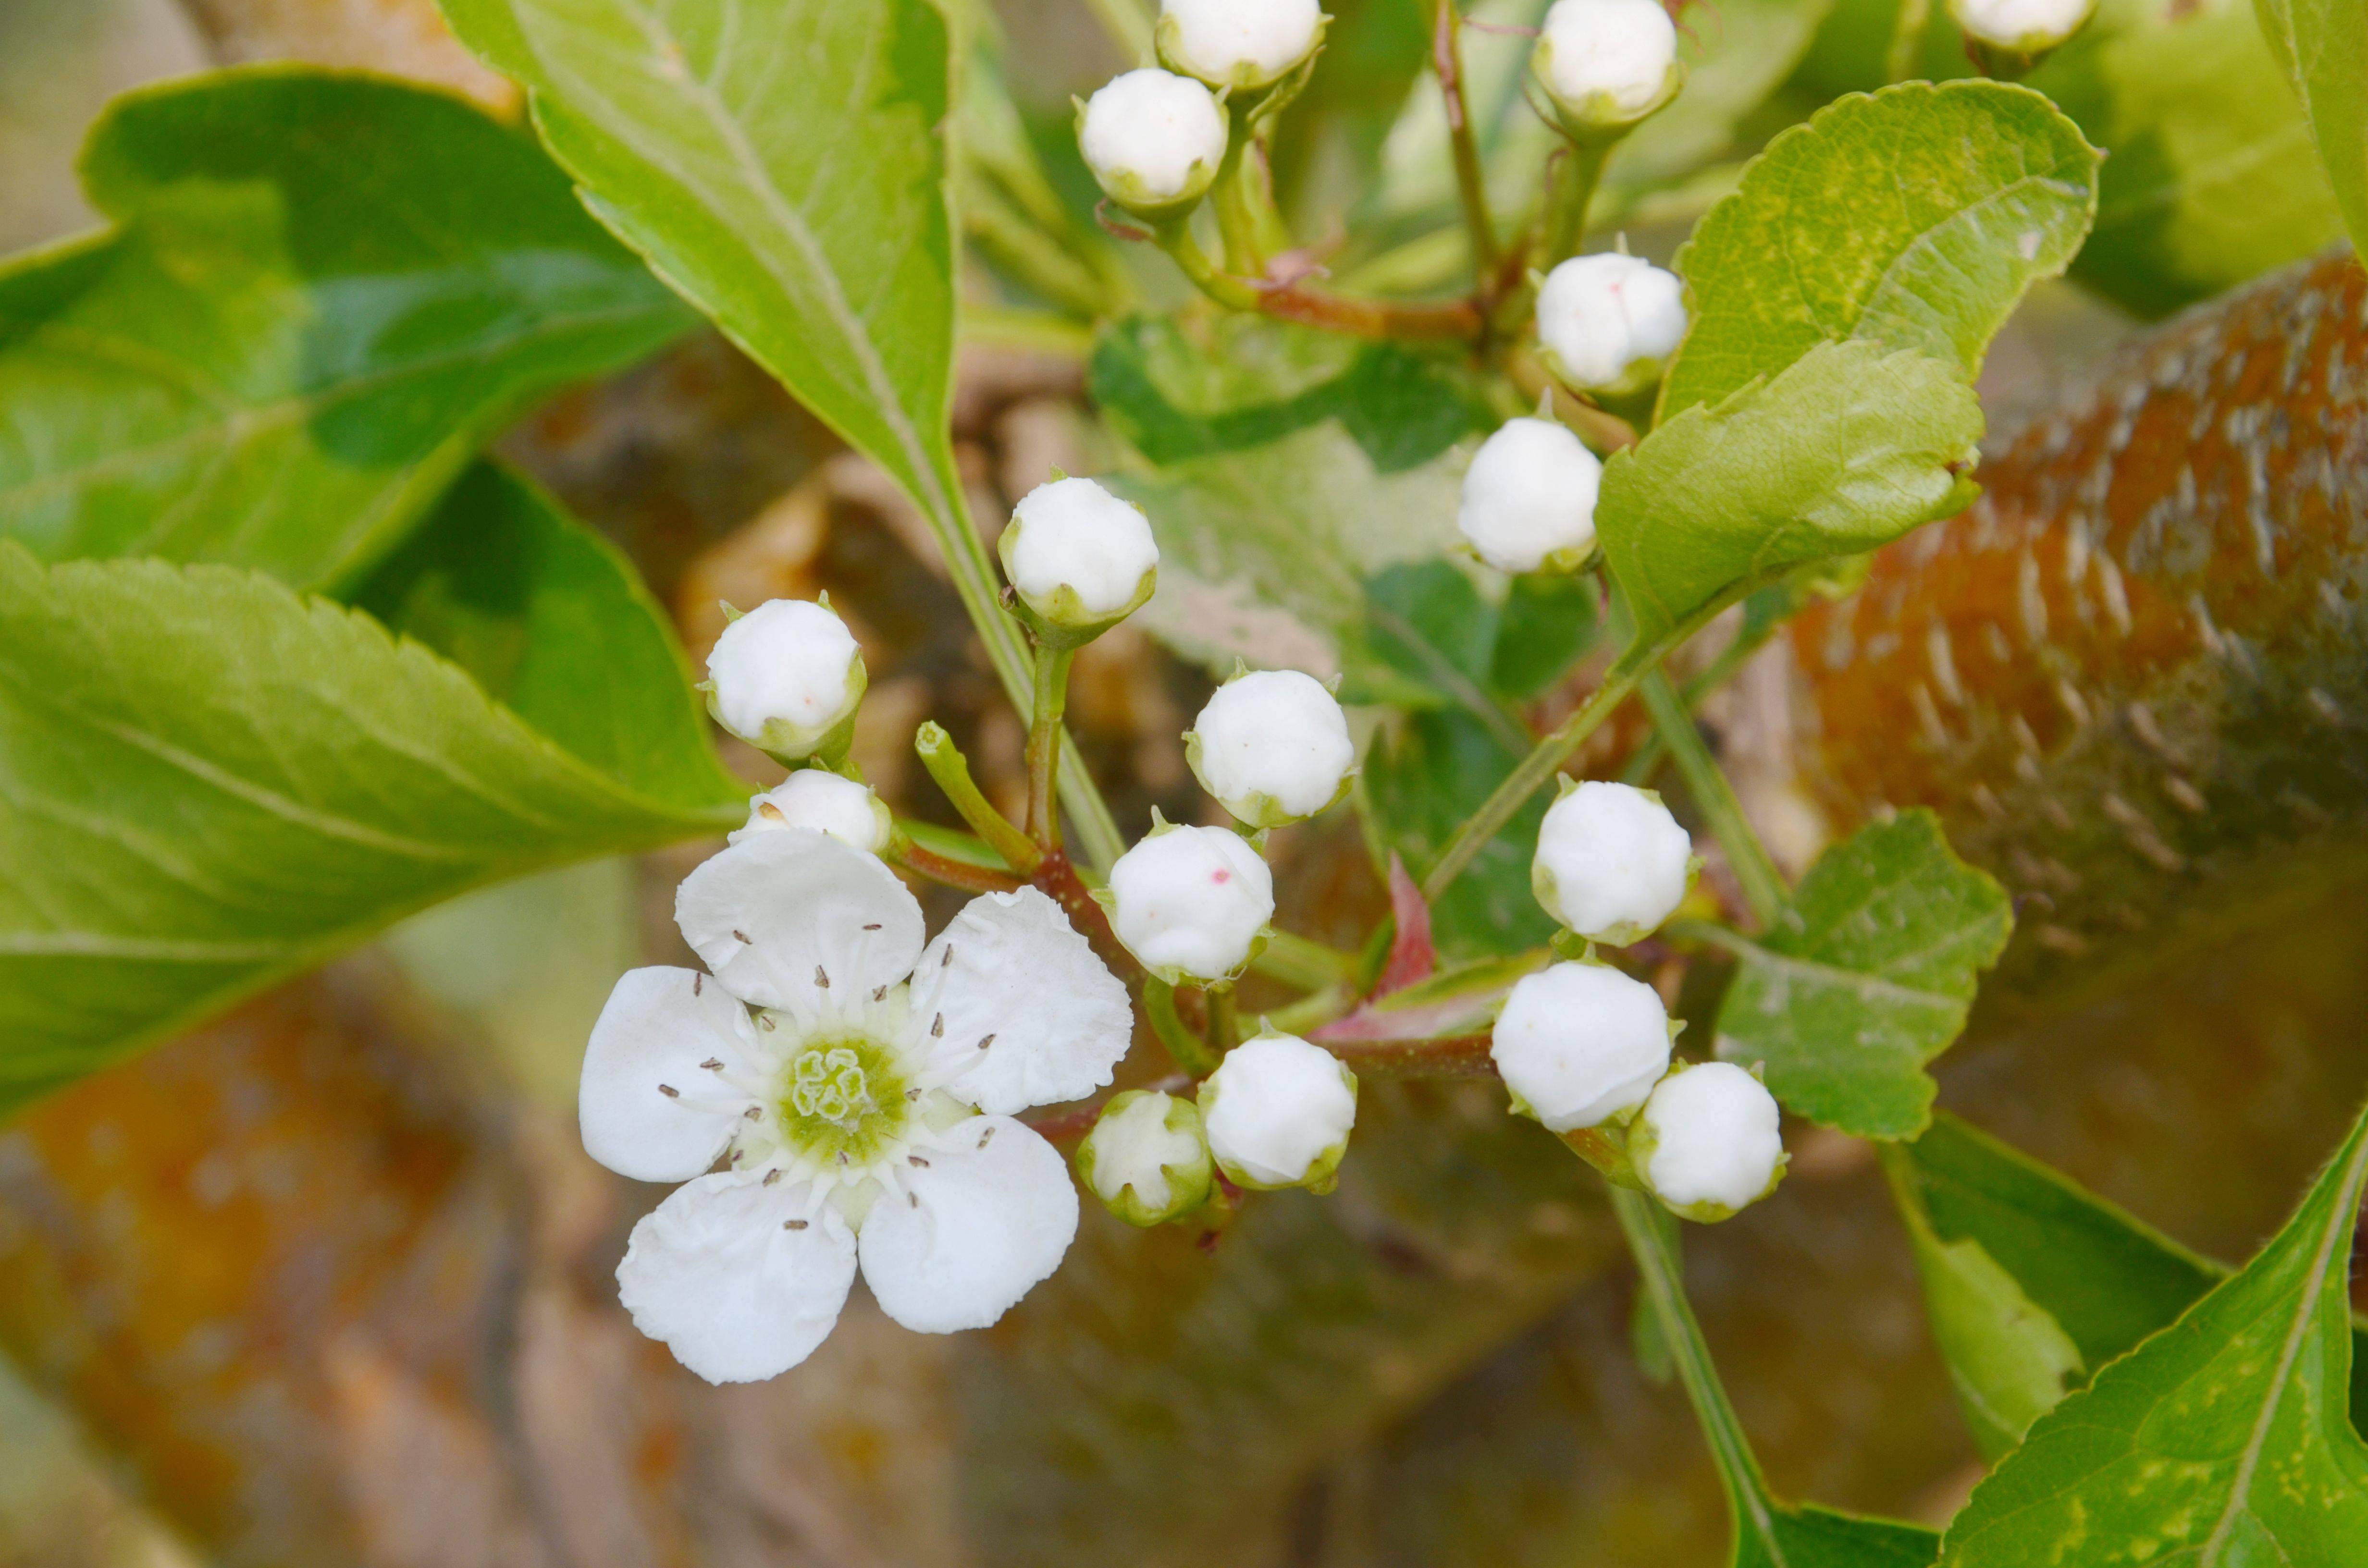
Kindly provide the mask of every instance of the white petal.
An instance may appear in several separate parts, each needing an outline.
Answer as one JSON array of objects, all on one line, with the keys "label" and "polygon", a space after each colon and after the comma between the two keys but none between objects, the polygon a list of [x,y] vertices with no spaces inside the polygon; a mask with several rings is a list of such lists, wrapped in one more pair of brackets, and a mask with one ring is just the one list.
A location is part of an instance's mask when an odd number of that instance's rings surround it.
[{"label": "white petal", "polygon": [[928,1031],[941,1014],[943,1032],[928,1037],[934,1067],[951,1075],[947,1091],[991,1115],[1008,1115],[1030,1107],[1080,1097],[1109,1082],[1131,1041],[1133,1017],[1125,988],[1069,923],[1057,903],[1034,888],[988,894],[974,899],[931,943],[914,975],[912,1014],[916,1028]]},{"label": "white petal", "polygon": [[860,1239],[863,1275],[884,1312],[916,1332],[945,1333],[990,1325],[1057,1267],[1076,1232],[1079,1204],[1062,1155],[1034,1131],[1007,1117],[981,1117],[954,1125],[905,1174],[906,1194],[882,1196],[864,1219]]},{"label": "white petal", "polygon": [[809,1184],[785,1182],[767,1187],[757,1176],[725,1173],[701,1177],[679,1188],[635,1226],[618,1274],[620,1298],[641,1333],[666,1343],[684,1366],[712,1383],[762,1381],[799,1364],[826,1337],[837,1317],[855,1273],[856,1242],[833,1208],[816,1202]]},{"label": "white petal", "polygon": [[751,1003],[809,1012],[826,996],[838,1000],[905,979],[920,950],[925,931],[918,903],[881,860],[824,834],[766,832],[745,838],[697,867],[677,890],[677,918],[683,936],[728,990]]},{"label": "white petal", "polygon": [[630,971],[619,980],[592,1032],[583,1062],[579,1085],[579,1126],[586,1151],[599,1163],[630,1178],[654,1182],[683,1181],[708,1170],[732,1136],[748,1100],[727,1088],[705,1062],[742,1068],[755,1037],[746,1010],[725,988],[692,970],[654,967]]}]

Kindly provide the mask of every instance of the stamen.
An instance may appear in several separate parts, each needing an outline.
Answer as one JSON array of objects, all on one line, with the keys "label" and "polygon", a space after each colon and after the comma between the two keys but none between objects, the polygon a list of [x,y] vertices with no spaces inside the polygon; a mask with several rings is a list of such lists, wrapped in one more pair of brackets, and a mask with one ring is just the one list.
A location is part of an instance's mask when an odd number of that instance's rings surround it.
[{"label": "stamen", "polygon": [[815,969],[815,983],[818,988],[828,989],[830,985],[829,978],[822,966],[817,965]]},{"label": "stamen", "polygon": [[928,1168],[929,1165],[928,1161],[917,1154],[908,1154],[908,1160],[911,1165],[919,1167]]},{"label": "stamen", "polygon": [[932,1038],[942,1038],[944,1021],[942,1012],[935,1016],[929,1033]]},{"label": "stamen", "polygon": [[944,949],[941,960],[941,968],[950,967],[953,953],[952,946],[950,944]]},{"label": "stamen", "polygon": [[996,1033],[989,1033],[978,1042],[978,1049],[983,1051],[988,1049],[996,1038]]},{"label": "stamen", "polygon": [[804,1220],[790,1220],[784,1221],[783,1229],[787,1231],[803,1231],[809,1227],[809,1221]]},{"label": "stamen", "polygon": [[759,814],[774,821],[786,821],[784,814],[771,801],[761,801],[757,808]]},{"label": "stamen", "polygon": [[702,972],[694,971],[694,997],[698,996],[702,993],[704,976]]},{"label": "stamen", "polygon": [[661,1083],[657,1086],[660,1093],[670,1098],[680,1098],[679,1091],[668,1085]]},{"label": "stamen", "polygon": [[848,1166],[850,1159],[845,1151],[840,1151],[837,1157],[837,1163],[842,1167]]},{"label": "stamen", "polygon": [[921,1096],[923,1092],[918,1086],[907,1089],[905,1096],[908,1101],[917,1101]]},{"label": "stamen", "polygon": [[731,934],[745,946],[753,946],[748,937],[735,927]]},{"label": "stamen", "polygon": [[875,989],[871,999],[875,1003],[883,1002],[889,987],[884,984]]},{"label": "stamen", "polygon": [[754,1121],[761,1119],[762,1110],[760,1107],[752,1105],[744,1111],[744,1118],[748,1120]]},{"label": "stamen", "polygon": [[759,1013],[758,1017],[758,1022],[761,1028],[768,1031],[774,1030],[777,1027],[775,1020],[769,1013]]},{"label": "stamen", "polygon": [[917,1192],[907,1190],[908,1207],[917,1210],[918,1204]]},{"label": "stamen", "polygon": [[724,1064],[720,1058],[711,1057],[700,1064],[703,1070],[721,1072],[723,1068]]},{"label": "stamen", "polygon": [[997,1130],[995,1126],[991,1125],[983,1131],[982,1136],[977,1145],[978,1150],[984,1150]]},{"label": "stamen", "polygon": [[780,1179],[783,1173],[778,1166],[768,1171],[760,1185],[769,1187],[777,1184]]},{"label": "stamen", "polygon": [[864,924],[860,929],[868,932],[880,930],[883,928],[882,923],[874,923]]}]

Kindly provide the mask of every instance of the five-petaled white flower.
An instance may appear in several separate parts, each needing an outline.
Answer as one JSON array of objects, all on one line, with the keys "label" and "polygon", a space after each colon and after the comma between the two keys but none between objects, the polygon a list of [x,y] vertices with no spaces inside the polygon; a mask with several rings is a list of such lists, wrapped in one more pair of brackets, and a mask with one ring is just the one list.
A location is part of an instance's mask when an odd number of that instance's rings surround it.
[{"label": "five-petaled white flower", "polygon": [[1126,993],[1049,898],[1032,889],[977,897],[925,949],[921,908],[882,862],[816,830],[754,833],[694,869],[677,892],[677,924],[712,974],[674,968],[636,969],[620,979],[593,1033],[583,1067],[579,1117],[586,1152],[629,1178],[684,1184],[636,1226],[617,1277],[635,1325],[714,1383],[768,1379],[804,1360],[835,1324],[859,1264],[882,1311],[910,1330],[938,1333],[990,1325],[1057,1266],[1076,1231],[1079,1205],[1061,1153],[1013,1115],[1030,1106],[1079,1097],[1108,1083],[1129,1041],[1133,1017]]}]

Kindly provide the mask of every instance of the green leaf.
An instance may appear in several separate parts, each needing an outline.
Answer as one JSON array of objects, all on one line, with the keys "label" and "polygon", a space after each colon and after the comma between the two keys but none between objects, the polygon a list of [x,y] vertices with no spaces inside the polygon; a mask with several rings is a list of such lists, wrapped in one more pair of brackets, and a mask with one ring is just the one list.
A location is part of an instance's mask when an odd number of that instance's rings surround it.
[{"label": "green leaf", "polygon": [[880,464],[941,527],[961,506],[947,427],[955,303],[944,125],[949,110],[949,38],[944,17],[926,0],[442,0],[453,29],[491,65],[526,85],[544,142],[578,181],[593,211],[831,426]]},{"label": "green leaf", "polygon": [[1337,418],[1382,474],[1401,472],[1430,462],[1467,436],[1493,428],[1495,421],[1473,387],[1437,359],[1395,345],[1369,343],[1259,318],[1226,314],[1205,324],[1199,342],[1169,317],[1138,317],[1112,324],[1099,338],[1088,368],[1089,392],[1113,429],[1156,466],[1259,446],[1327,418]]},{"label": "green leaf", "polygon": [[[1894,1182],[1905,1203],[1913,1202],[1942,1245],[1975,1244],[2013,1279],[2019,1294],[2060,1328],[2081,1363],[2092,1368],[2111,1363],[2169,1324],[2233,1270],[2186,1248],[2055,1170],[1943,1110],[1922,1137],[1904,1148]],[[1945,1337],[1941,1346],[1962,1389],[1969,1381],[1983,1389],[2033,1376],[2028,1367],[1962,1363]],[[2368,1346],[2356,1328],[2351,1406],[2356,1422],[2368,1414]]]},{"label": "green leaf", "polygon": [[1859,1137],[1913,1138],[1928,1124],[1935,1085],[1924,1068],[1961,1030],[1981,971],[1996,960],[2012,926],[2009,901],[1995,881],[1954,857],[1933,813],[1919,808],[1873,824],[1820,856],[1773,926],[1756,942],[1736,939],[1739,968],[1718,1015],[1716,1050],[1722,1058],[1764,1068],[1770,1089],[1796,1112]]},{"label": "green leaf", "polygon": [[[1460,708],[1412,711],[1380,727],[1361,762],[1355,792],[1377,867],[1395,850],[1408,866],[1427,866],[1512,769],[1527,748],[1510,745],[1490,728]],[[1467,871],[1431,905],[1434,941],[1441,953],[1454,959],[1509,953],[1543,945],[1554,935],[1554,924],[1538,905],[1531,890],[1531,863],[1540,823],[1550,801],[1540,791],[1480,850]]]},{"label": "green leaf", "polygon": [[2328,1568],[2368,1563],[2368,1449],[2346,1418],[2345,1393],[2353,1346],[2348,1310],[2351,1247],[2368,1164],[2368,1113],[2363,1115],[2293,1218],[2242,1272],[2214,1289],[2168,1329],[2112,1365],[2033,1425],[2025,1442],[1980,1485],[1947,1531],[1943,1562],[1956,1568],[2057,1562],[2180,1562],[2203,1568],[2276,1562]]},{"label": "green leaf", "polygon": [[125,561],[42,566],[18,548],[0,543],[0,1108],[59,1085],[326,956],[400,916],[468,889],[544,866],[670,841],[734,825],[745,807],[722,793],[653,797],[600,773],[495,703],[460,668],[351,609],[297,595],[269,577],[217,566]]},{"label": "green leaf", "polygon": [[1812,1505],[1791,1506],[1770,1503],[1761,1530],[1742,1533],[1733,1559],[1735,1568],[1929,1568],[1938,1556],[1941,1539],[1933,1531],[1901,1522],[1849,1514]]},{"label": "green leaf", "polygon": [[552,388],[633,361],[688,327],[694,318],[580,210],[564,177],[530,142],[451,95],[361,77],[271,66],[184,79],[120,98],[92,131],[82,166],[90,201],[115,224],[103,235],[22,258],[0,274],[0,531],[45,559],[142,554],[250,565],[304,585],[347,582],[404,535],[485,440]]},{"label": "green leaf", "polygon": [[2368,10],[2352,0],[2254,0],[2262,32],[2303,103],[2317,146],[2355,248],[2368,248]]},{"label": "green leaf", "polygon": [[746,788],[723,769],[708,742],[705,712],[689,695],[692,675],[662,610],[622,554],[526,481],[482,462],[467,473],[421,530],[351,594],[348,602],[460,665],[488,694],[558,744],[617,781],[653,799],[700,807],[745,796]]},{"label": "green leaf", "polygon": [[1950,363],[1861,340],[1816,344],[1770,382],[1745,387],[1716,407],[1691,406],[1607,462],[1596,519],[1607,562],[1636,620],[1640,643],[1647,647],[1672,637],[1741,595],[1811,561],[1865,551],[1966,505],[1975,490],[1959,475],[1972,465],[1983,426],[1978,401]]},{"label": "green leaf", "polygon": [[2074,278],[2133,310],[2157,316],[2206,298],[2323,248],[2342,234],[2341,221],[2302,117],[2250,14],[2239,0],[2172,11],[2125,28],[2086,33],[2049,58],[2028,81],[2057,102],[2110,156],[2101,168],[2096,224],[2072,268]]},{"label": "green leaf", "polygon": [[2061,273],[2079,245],[2095,209],[2098,154],[2043,96],[2017,86],[1980,81],[1905,85],[1839,101],[1778,138],[1748,167],[1740,186],[1704,218],[1675,263],[1687,283],[1692,323],[1662,391],[1659,417],[1725,400],[1758,376],[1774,377],[1820,343],[1858,338],[1930,356],[1971,381],[1990,338],[2033,279]]}]

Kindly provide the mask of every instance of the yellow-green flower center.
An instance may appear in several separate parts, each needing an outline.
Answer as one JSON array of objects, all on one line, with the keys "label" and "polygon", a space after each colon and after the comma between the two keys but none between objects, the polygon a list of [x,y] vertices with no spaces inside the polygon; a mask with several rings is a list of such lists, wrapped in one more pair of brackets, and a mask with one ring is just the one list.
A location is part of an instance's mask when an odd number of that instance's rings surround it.
[{"label": "yellow-green flower center", "polygon": [[894,1054],[883,1044],[861,1034],[810,1040],[786,1065],[778,1108],[784,1141],[823,1162],[868,1165],[905,1133],[912,1112],[905,1081],[897,1070]]}]

